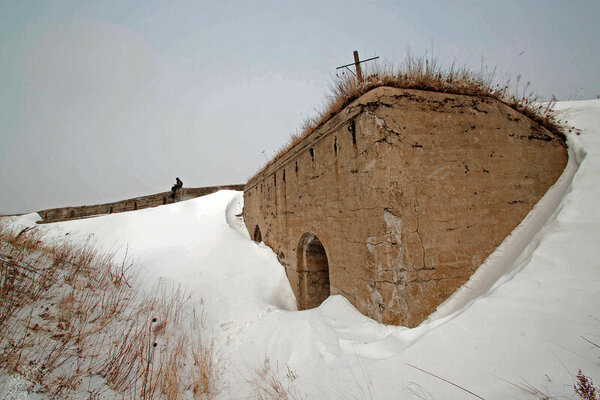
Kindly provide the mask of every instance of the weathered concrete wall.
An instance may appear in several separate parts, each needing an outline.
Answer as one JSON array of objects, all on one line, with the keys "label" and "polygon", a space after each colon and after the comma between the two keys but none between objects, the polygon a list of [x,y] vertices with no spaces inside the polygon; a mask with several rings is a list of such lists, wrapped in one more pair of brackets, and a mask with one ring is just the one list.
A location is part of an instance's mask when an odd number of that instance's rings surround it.
[{"label": "weathered concrete wall", "polygon": [[[507,106],[493,99],[381,87],[365,94],[292,149],[274,164],[246,184],[244,192],[244,219],[251,237],[257,229],[265,242],[276,252],[287,273],[301,309],[316,306],[309,297],[319,298],[323,293],[342,294],[361,312],[383,323],[416,326],[468,279],[476,269],[516,226],[561,174],[567,161],[567,152],[563,142],[538,125]],[[322,273],[328,268],[328,280]]]},{"label": "weathered concrete wall", "polygon": [[41,223],[46,223],[62,221],[83,218],[98,215],[130,211],[168,204],[184,199],[194,198],[206,195],[222,190],[243,190],[244,185],[226,185],[224,186],[217,186],[194,188],[184,188],[178,191],[175,199],[170,198],[171,192],[165,192],[109,203],[93,205],[87,205],[75,207],[67,207],[50,209],[38,211],[38,213],[43,220]]}]

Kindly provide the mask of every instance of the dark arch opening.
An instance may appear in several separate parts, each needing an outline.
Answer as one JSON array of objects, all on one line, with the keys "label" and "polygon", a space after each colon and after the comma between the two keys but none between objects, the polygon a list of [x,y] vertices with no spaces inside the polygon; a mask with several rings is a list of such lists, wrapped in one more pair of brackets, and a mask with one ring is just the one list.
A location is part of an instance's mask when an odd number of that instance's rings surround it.
[{"label": "dark arch opening", "polygon": [[256,225],[254,230],[253,239],[255,241],[259,243],[262,242],[262,234],[260,229],[258,225]]},{"label": "dark arch opening", "polygon": [[299,310],[309,309],[317,307],[330,295],[330,291],[329,268],[327,255],[324,247],[318,237],[312,233],[306,233],[300,240],[297,251],[298,287],[298,297],[297,301]]}]

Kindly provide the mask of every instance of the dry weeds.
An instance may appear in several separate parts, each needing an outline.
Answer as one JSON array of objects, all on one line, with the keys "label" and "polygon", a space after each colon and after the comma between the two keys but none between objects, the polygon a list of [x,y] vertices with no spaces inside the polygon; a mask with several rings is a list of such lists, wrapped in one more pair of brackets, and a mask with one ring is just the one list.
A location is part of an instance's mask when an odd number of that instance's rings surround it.
[{"label": "dry weeds", "polygon": [[193,392],[194,396],[204,396],[211,399],[220,393],[220,384],[219,371],[216,364],[215,357],[215,346],[214,341],[209,344],[205,343],[202,337],[198,335],[198,339],[194,347],[192,347],[192,352],[194,363],[194,375]]},{"label": "dry weeds", "polygon": [[288,142],[281,147],[273,158],[264,165],[249,181],[255,178],[282,157],[293,147],[320,127],[353,101],[369,91],[378,87],[386,86],[402,89],[412,89],[444,93],[493,98],[505,104],[543,126],[565,143],[564,127],[553,112],[556,99],[545,103],[540,102],[538,97],[530,90],[530,81],[522,85],[520,75],[514,80],[509,79],[503,84],[495,84],[495,69],[490,72],[484,69],[478,73],[466,67],[457,67],[454,63],[446,69],[439,65],[436,59],[408,56],[399,68],[376,64],[368,70],[363,71],[364,79],[360,84],[353,75],[344,75],[331,83],[323,109],[314,116],[303,121],[297,133],[292,134]]},{"label": "dry weeds", "polygon": [[142,292],[127,260],[115,262],[113,253],[99,253],[90,242],[80,245],[65,242],[49,244],[37,228],[27,228],[17,232],[0,222],[0,369],[6,373],[24,377],[29,385],[27,390],[58,398],[80,398],[82,393],[91,399],[111,390],[113,397],[152,399],[177,399],[186,391],[196,398],[212,399],[218,392],[213,346],[202,342],[194,305],[182,290],[159,285],[153,293],[146,294]]},{"label": "dry weeds", "polygon": [[279,378],[279,368],[272,369],[270,361],[267,357],[260,366],[255,368],[253,372],[252,377],[248,382],[252,390],[254,395],[257,400],[302,400],[303,398],[293,386],[293,382],[297,379],[296,373],[286,365],[286,370],[284,378]]}]

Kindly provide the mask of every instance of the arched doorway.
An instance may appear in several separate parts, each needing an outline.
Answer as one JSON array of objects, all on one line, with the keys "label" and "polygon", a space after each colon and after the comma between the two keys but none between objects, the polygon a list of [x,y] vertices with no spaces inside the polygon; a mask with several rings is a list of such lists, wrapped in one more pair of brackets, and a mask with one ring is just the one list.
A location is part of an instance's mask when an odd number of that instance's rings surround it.
[{"label": "arched doorway", "polygon": [[262,242],[262,234],[258,225],[256,225],[254,230],[253,239],[255,241],[259,243]]},{"label": "arched doorway", "polygon": [[298,297],[297,301],[299,310],[309,309],[317,307],[330,295],[330,287],[328,258],[324,247],[318,237],[312,233],[306,233],[300,240],[297,251],[298,287]]}]

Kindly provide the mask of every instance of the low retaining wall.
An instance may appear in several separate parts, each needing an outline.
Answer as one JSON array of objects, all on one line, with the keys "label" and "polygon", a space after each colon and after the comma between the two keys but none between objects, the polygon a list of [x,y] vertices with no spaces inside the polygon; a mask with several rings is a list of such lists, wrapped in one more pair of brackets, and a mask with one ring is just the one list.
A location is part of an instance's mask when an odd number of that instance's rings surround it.
[{"label": "low retaining wall", "polygon": [[38,211],[38,213],[43,220],[38,223],[47,223],[63,221],[84,218],[98,215],[116,213],[141,209],[174,203],[183,199],[187,199],[199,197],[213,193],[222,190],[243,190],[244,185],[224,185],[222,186],[215,186],[195,188],[184,188],[178,192],[175,199],[170,198],[171,192],[163,192],[155,194],[128,199],[110,203],[72,207],[66,207],[49,209]]}]

